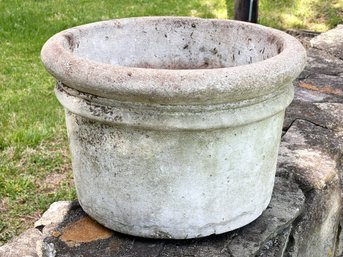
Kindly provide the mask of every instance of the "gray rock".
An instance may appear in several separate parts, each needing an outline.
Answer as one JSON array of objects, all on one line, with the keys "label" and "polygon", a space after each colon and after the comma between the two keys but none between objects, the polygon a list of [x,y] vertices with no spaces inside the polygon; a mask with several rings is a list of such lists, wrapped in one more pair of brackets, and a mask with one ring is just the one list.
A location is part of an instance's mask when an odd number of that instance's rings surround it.
[{"label": "gray rock", "polygon": [[315,74],[321,74],[332,75],[336,76],[340,74],[343,74],[343,60],[327,52],[327,51],[315,48],[311,48],[307,49],[307,64],[304,70],[297,79],[302,79]]},{"label": "gray rock", "polygon": [[70,201],[58,201],[50,205],[49,209],[45,212],[44,212],[42,216],[39,220],[35,222],[34,226],[35,228],[43,226],[44,227],[52,224],[56,224],[60,223],[64,220],[70,209],[72,202]]},{"label": "gray rock", "polygon": [[323,189],[329,184],[339,179],[339,173],[337,169],[337,165],[340,159],[341,150],[343,143],[342,138],[336,136],[334,132],[310,122],[302,120],[296,120],[284,136],[280,148],[278,167],[279,166],[278,172],[283,175],[292,176],[306,192],[313,189]]},{"label": "gray rock", "polygon": [[303,80],[299,82],[298,86],[302,88],[308,89],[322,93],[332,95],[334,95],[339,97],[343,97],[343,87],[342,83],[343,79],[343,74],[335,75],[330,75],[318,73],[316,73],[308,76]]},{"label": "gray rock", "polygon": [[337,132],[340,136],[343,131],[343,104],[339,103],[315,103],[315,106],[320,109],[322,118],[326,121],[325,124],[326,127],[336,132]]},{"label": "gray rock", "polygon": [[342,257],[343,255],[343,229],[342,231],[343,223],[343,218],[341,217],[339,229],[340,229],[340,232],[337,239],[336,248],[335,254],[337,254],[334,256]]},{"label": "gray rock", "polygon": [[[342,153],[342,139],[341,134],[343,121],[342,116],[342,92],[342,73],[343,67],[340,52],[342,47],[336,48],[342,40],[328,42],[328,38],[337,35],[338,30],[334,30],[324,34],[312,40],[314,46],[324,50],[314,49],[308,49],[309,62],[299,79],[295,92],[295,100],[288,109],[284,129],[289,129],[283,139],[279,161],[279,170],[284,171],[283,175],[293,176],[307,193],[306,198],[306,210],[303,214],[295,223],[287,250],[289,256],[334,256],[336,246],[339,255],[339,245],[335,246],[339,224],[341,208],[341,186],[339,182],[340,168],[340,157]],[[342,34],[342,25],[339,29]]]},{"label": "gray rock", "polygon": [[328,31],[328,32],[320,34],[320,35],[316,37],[311,40],[311,44],[313,47],[321,49],[326,51],[336,56],[341,59],[343,59],[343,42],[342,38],[343,32],[343,25],[339,25],[334,29]]},{"label": "gray rock", "polygon": [[54,245],[50,243],[46,243],[40,240],[40,241],[37,242],[37,248],[36,248],[38,256],[41,257],[55,257],[56,255],[56,251]]},{"label": "gray rock", "polygon": [[241,229],[236,237],[228,244],[233,257],[247,256],[254,256],[264,247],[268,247],[270,239],[282,233],[302,211],[305,199],[303,194],[299,189],[296,184],[288,182],[285,179],[277,177],[275,183],[274,194],[271,202],[267,209],[259,219]]},{"label": "gray rock", "polygon": [[313,190],[308,192],[306,202],[306,212],[294,223],[294,228],[290,237],[290,243],[288,246],[288,256],[295,257],[312,257],[335,256],[336,240],[339,232],[338,227],[339,229],[340,214],[342,206],[341,199],[341,186],[337,181],[330,184],[323,190]]},{"label": "gray rock", "polygon": [[284,229],[280,234],[273,238],[269,240],[256,256],[257,257],[283,257],[285,253],[286,248],[289,242],[289,237],[291,232],[292,226],[287,227],[289,228]]},{"label": "gray rock", "polygon": [[[284,130],[288,130],[292,124],[296,120],[303,120],[308,121],[319,126],[330,129],[337,132],[341,131],[342,127],[342,113],[343,103],[336,102],[329,102],[325,103],[319,102],[308,102],[295,100],[290,106],[287,111],[285,121],[283,126]],[[311,97],[310,94],[305,93],[307,97]],[[341,100],[343,102],[343,97]]]},{"label": "gray rock", "polygon": [[36,243],[43,238],[42,233],[38,230],[34,228],[31,228],[24,232],[19,236],[15,238],[10,242],[0,247],[0,256],[3,257],[38,257],[36,250]]},{"label": "gray rock", "polygon": [[[306,67],[295,83],[295,95],[294,100],[288,108],[286,114],[284,126],[284,130],[287,130],[296,119],[300,119],[307,120],[321,126],[335,129],[334,126],[338,125],[339,121],[343,120],[341,112],[337,112],[336,109],[341,110],[342,106],[337,104],[343,104],[343,60],[338,58],[324,50],[313,48],[307,49],[308,59]],[[329,102],[335,105],[328,105]],[[320,103],[324,103],[324,105],[318,104]],[[322,109],[328,109],[326,111]]]},{"label": "gray rock", "polygon": [[279,175],[294,178],[301,187],[306,193],[305,210],[293,224],[293,228],[289,239],[289,243],[286,250],[287,256],[294,257],[312,257],[335,256],[336,240],[338,236],[342,205],[341,194],[340,174],[339,165],[342,147],[342,138],[336,136],[335,132],[316,125],[310,122],[302,120],[296,120],[292,125],[283,138],[280,151],[279,162]]}]

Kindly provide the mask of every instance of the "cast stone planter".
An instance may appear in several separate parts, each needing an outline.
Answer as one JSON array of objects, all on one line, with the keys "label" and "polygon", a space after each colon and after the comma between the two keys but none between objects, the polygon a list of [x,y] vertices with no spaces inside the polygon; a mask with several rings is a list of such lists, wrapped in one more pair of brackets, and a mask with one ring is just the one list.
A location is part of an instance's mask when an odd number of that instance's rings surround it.
[{"label": "cast stone planter", "polygon": [[303,69],[305,62],[305,50],[297,40],[285,33],[258,25],[235,21],[181,17],[143,17],[105,21],[81,26],[62,31],[48,40],[42,49],[41,58],[47,70],[58,82],[55,91],[58,99],[65,109],[75,183],[80,204],[89,215],[108,228],[132,235],[155,238],[191,238],[226,232],[248,224],[259,216],[269,203],[273,187],[278,150],[285,109],[293,98],[292,82]]}]

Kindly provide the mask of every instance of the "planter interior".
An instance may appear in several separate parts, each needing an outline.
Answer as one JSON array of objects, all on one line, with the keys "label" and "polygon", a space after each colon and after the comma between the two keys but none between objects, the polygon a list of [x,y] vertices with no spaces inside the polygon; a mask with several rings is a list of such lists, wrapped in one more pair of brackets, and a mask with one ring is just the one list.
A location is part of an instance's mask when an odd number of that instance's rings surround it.
[{"label": "planter interior", "polygon": [[105,27],[99,32],[95,26],[84,34],[80,34],[79,41],[74,45],[73,51],[76,55],[94,61],[119,66],[160,69],[205,69],[222,68],[249,64],[267,59],[280,53],[283,47],[281,40],[263,30],[255,31],[244,24],[208,22],[199,23],[195,21],[183,20],[176,22],[172,20],[162,22],[152,20],[148,27],[147,22],[137,23],[128,22],[123,30],[120,23]]}]

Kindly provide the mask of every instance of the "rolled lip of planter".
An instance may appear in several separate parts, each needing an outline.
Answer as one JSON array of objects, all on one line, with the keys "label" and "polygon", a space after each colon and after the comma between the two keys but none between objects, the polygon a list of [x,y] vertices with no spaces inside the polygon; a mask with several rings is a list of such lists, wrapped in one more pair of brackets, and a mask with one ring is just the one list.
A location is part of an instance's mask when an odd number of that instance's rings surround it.
[{"label": "rolled lip of planter", "polygon": [[[272,97],[279,93],[280,88],[291,83],[300,73],[305,66],[306,53],[303,47],[297,40],[285,33],[277,30],[254,24],[235,21],[193,18],[187,17],[140,17],[99,22],[68,29],[57,34],[48,40],[42,49],[41,57],[45,67],[58,81],[79,91],[106,98],[114,99],[123,102],[130,102],[154,104],[179,105],[188,105],[219,104],[228,103],[241,105],[240,101],[254,99],[258,102],[264,99]],[[201,67],[186,67],[160,68],[149,68],[133,67],[101,62],[95,58],[75,53],[85,39],[100,30],[106,32],[98,34],[105,40],[109,38],[106,33],[137,24],[155,24],[157,30],[176,22],[180,22],[180,26],[189,26],[194,32],[199,27],[213,29],[227,26],[232,30],[250,30],[251,37],[259,36],[269,45],[278,47],[277,54],[267,59],[241,65],[225,67],[209,67],[205,69]],[[102,43],[90,42],[89,47],[100,48]],[[122,36],[134,39],[135,34]],[[223,40],[231,35],[222,35]],[[167,41],[168,33],[163,33]],[[134,44],[145,44],[145,42],[138,42]],[[117,38],[108,40],[119,40]]]}]

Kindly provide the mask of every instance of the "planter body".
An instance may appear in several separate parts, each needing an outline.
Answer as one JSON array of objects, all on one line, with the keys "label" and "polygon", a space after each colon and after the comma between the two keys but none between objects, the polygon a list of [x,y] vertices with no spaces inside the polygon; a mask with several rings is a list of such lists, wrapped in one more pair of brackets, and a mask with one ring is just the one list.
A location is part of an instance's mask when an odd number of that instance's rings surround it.
[{"label": "planter body", "polygon": [[285,108],[291,102],[293,95],[292,81],[304,67],[305,51],[297,41],[284,33],[257,25],[231,21],[173,17],[153,17],[116,20],[82,26],[59,33],[47,42],[42,51],[42,60],[49,72],[59,81],[55,93],[65,109],[75,183],[80,203],[86,212],[102,224],[117,231],[133,235],[156,238],[191,238],[226,232],[245,225],[257,218],[267,206],[272,195],[277,156]]}]

